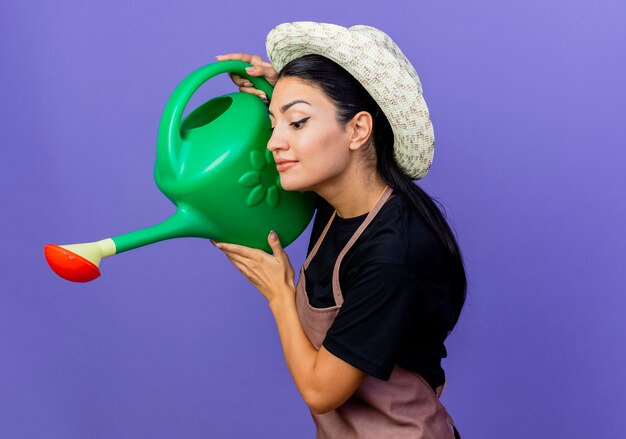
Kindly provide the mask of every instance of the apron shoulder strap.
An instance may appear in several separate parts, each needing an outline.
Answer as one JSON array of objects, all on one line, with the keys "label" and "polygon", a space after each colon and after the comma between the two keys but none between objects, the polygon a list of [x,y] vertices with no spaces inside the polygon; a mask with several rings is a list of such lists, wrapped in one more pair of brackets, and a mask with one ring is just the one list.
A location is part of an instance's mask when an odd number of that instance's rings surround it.
[{"label": "apron shoulder strap", "polygon": [[336,214],[336,209],[331,216],[323,231],[303,264],[303,269],[307,269],[311,261],[316,254],[321,244],[329,229]]},{"label": "apron shoulder strap", "polygon": [[376,203],[363,222],[356,231],[342,250],[339,255],[334,265],[332,283],[334,298],[337,306],[341,306],[344,302],[339,281],[339,267],[344,257],[370,223],[374,220],[375,217],[389,198],[391,197],[393,190],[388,185],[379,198]]}]

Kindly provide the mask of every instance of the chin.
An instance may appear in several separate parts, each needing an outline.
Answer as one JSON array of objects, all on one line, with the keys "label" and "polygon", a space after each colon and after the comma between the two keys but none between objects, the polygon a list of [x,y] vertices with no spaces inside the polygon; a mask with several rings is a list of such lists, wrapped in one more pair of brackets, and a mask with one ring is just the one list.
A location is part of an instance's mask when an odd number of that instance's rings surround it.
[{"label": "chin", "polygon": [[280,178],[280,184],[282,188],[286,191],[312,191],[312,185],[305,182],[301,181],[281,175]]},{"label": "chin", "polygon": [[290,184],[281,180],[281,187],[286,191],[305,191],[309,190],[309,189],[299,185]]}]

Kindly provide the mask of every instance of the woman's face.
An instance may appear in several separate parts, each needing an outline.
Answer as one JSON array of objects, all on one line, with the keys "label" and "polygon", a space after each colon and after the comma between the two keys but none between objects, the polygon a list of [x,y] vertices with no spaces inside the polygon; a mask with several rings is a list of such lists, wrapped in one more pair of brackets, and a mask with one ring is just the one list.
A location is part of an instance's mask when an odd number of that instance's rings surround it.
[{"label": "woman's face", "polygon": [[306,190],[319,192],[324,186],[335,184],[348,167],[352,158],[350,152],[350,130],[346,130],[344,125],[339,124],[336,119],[336,107],[320,89],[293,77],[280,78],[275,87],[269,108],[273,131],[267,147],[273,154],[280,177],[281,185],[285,190]]}]

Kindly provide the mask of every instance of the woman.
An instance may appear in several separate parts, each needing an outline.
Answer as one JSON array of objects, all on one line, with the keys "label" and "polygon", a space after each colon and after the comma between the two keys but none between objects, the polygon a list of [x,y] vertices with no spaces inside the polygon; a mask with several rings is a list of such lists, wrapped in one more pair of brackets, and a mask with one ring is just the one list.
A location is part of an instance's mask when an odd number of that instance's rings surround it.
[{"label": "woman", "polygon": [[[282,24],[271,31],[266,40],[271,65],[257,56],[238,54],[218,56],[218,60],[240,59],[251,63],[250,75],[266,77],[275,87],[269,110],[273,131],[267,146],[274,156],[284,190],[315,191],[319,200],[307,257],[301,269],[298,284],[294,286],[294,270],[274,231],[267,237],[274,254],[232,244],[214,243],[266,298],[275,319],[288,368],[315,421],[319,438],[448,438],[459,435],[439,400],[445,380],[440,358],[447,356],[443,341],[456,324],[465,299],[466,279],[461,255],[454,236],[435,202],[412,181],[424,177],[432,163],[434,136],[417,74],[395,43],[384,33],[369,26],[342,27],[328,24],[304,22]],[[240,89],[267,98],[246,79],[231,75]]]}]

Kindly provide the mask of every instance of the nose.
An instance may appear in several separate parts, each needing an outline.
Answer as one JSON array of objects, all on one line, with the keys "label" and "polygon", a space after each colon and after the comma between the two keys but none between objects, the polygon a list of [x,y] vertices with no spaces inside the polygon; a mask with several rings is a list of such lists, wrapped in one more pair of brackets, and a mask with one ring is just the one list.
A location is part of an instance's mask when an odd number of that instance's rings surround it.
[{"label": "nose", "polygon": [[271,137],[268,141],[267,147],[273,154],[277,150],[283,150],[288,149],[288,144],[285,138],[281,134],[279,129],[275,128],[272,133]]}]

